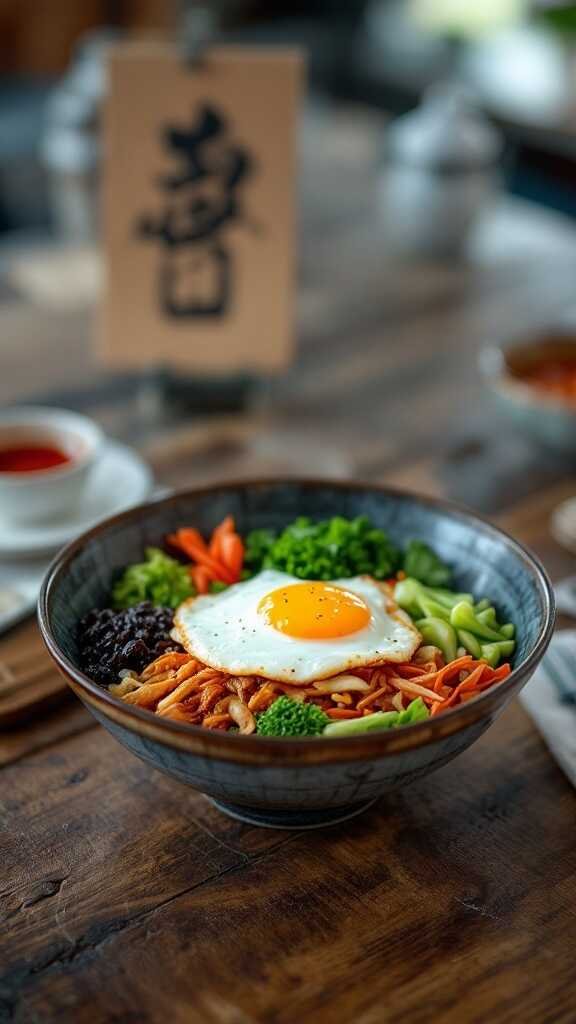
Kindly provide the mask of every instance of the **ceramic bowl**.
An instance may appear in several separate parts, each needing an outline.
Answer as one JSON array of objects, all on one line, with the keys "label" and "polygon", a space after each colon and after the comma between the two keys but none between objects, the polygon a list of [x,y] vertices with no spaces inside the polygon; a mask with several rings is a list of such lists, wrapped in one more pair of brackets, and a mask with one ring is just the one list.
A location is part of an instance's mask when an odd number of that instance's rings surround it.
[{"label": "ceramic bowl", "polygon": [[70,457],[70,461],[62,465],[30,472],[0,472],[0,516],[9,523],[26,524],[51,523],[74,510],[79,501],[91,470],[101,450],[103,435],[98,425],[87,417],[65,410],[32,406],[28,407],[21,406],[0,410],[0,447],[23,445],[54,445]]},{"label": "ceramic bowl", "polygon": [[[387,791],[406,784],[446,764],[476,740],[528,680],[546,649],[553,628],[554,614],[551,584],[537,560],[511,537],[471,513],[450,504],[378,486],[339,482],[271,481],[229,484],[188,491],[139,507],[105,521],[68,546],[55,560],[43,584],[39,607],[40,626],[50,654],[76,694],[97,718],[124,746],[155,767],[205,793],[225,812],[250,822],[273,827],[315,827],[352,817]],[[454,569],[457,588],[491,596],[504,619],[516,623],[518,642],[513,671],[506,681],[468,703],[424,723],[389,732],[341,739],[280,739],[219,733],[171,721],[119,701],[81,672],[77,663],[76,629],[79,618],[92,607],[106,605],[112,579],[128,562],[139,560],[146,545],[160,543],[165,534],[184,524],[193,524],[206,534],[228,513],[232,513],[241,532],[257,527],[281,528],[299,515],[315,517],[366,515],[399,543],[415,538],[425,538]]]},{"label": "ceramic bowl", "polygon": [[576,366],[576,329],[554,328],[548,331],[533,337],[503,345],[491,345],[484,348],[480,356],[480,365],[486,382],[501,409],[527,433],[549,447],[565,452],[576,452],[576,405],[572,406],[553,395],[541,394],[522,378],[523,372],[549,358],[573,361]]}]

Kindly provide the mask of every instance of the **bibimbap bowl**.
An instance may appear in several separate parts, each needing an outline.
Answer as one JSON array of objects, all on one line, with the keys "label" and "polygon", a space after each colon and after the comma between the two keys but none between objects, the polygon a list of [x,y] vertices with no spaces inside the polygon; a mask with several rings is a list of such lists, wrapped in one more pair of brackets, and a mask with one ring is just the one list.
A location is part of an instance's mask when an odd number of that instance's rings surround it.
[{"label": "bibimbap bowl", "polygon": [[[155,767],[206,794],[222,811],[254,824],[284,828],[319,827],[355,816],[385,792],[413,781],[447,763],[476,740],[529,679],[547,647],[555,619],[551,584],[538,561],[516,541],[470,512],[452,504],[374,485],[356,483],[290,480],[234,483],[186,491],[130,510],[101,523],[64,549],[53,563],[44,582],[39,604],[40,626],[47,648],[69,685],[97,719],[124,746]],[[78,623],[91,608],[105,607],[112,584],[128,563],[140,561],[144,550],[189,522],[206,535],[230,513],[242,534],[259,527],[281,529],[301,515],[318,521],[333,516],[367,516],[399,545],[415,537],[424,539],[453,569],[456,586],[477,594],[489,592],[500,613],[516,626],[516,643],[511,674],[468,702],[418,724],[358,736],[283,738],[215,731],[163,717],[118,699],[79,669]]]}]

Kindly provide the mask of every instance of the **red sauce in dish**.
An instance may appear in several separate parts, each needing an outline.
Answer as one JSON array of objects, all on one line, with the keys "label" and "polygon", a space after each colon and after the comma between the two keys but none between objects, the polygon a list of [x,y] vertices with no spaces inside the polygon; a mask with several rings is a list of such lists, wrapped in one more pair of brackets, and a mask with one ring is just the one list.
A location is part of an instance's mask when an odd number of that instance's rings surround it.
[{"label": "red sauce in dish", "polygon": [[541,393],[550,395],[572,403],[576,402],[576,360],[552,358],[522,372],[522,376],[525,381]]},{"label": "red sauce in dish", "polygon": [[53,446],[27,445],[18,445],[4,448],[0,448],[0,472],[7,473],[13,473],[34,472],[40,470],[44,470],[65,465],[71,461],[71,457],[63,451]]}]

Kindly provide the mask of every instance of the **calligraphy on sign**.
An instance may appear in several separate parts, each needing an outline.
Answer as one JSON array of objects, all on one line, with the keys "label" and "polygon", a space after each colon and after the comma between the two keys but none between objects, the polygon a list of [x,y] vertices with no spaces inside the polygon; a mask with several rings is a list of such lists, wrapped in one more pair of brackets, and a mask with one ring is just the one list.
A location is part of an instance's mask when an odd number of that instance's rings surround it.
[{"label": "calligraphy on sign", "polygon": [[234,258],[227,230],[231,223],[243,219],[243,185],[254,169],[254,160],[248,149],[233,141],[224,115],[209,104],[203,104],[189,126],[170,124],[161,134],[162,145],[176,163],[174,171],[157,177],[157,187],[162,198],[157,214],[145,214],[138,220],[137,231],[141,238],[156,242],[160,248],[158,275],[158,301],[163,312],[169,317],[190,317],[221,316],[229,311],[234,292]]},{"label": "calligraphy on sign", "polygon": [[99,350],[108,365],[135,366],[162,363],[205,372],[272,371],[286,367],[293,349],[295,225],[296,136],[303,65],[298,51],[281,48],[214,47],[198,69],[187,68],[168,44],[132,43],[115,46],[109,59],[109,95],[105,119],[103,185],[105,274],[106,283],[100,328]]}]

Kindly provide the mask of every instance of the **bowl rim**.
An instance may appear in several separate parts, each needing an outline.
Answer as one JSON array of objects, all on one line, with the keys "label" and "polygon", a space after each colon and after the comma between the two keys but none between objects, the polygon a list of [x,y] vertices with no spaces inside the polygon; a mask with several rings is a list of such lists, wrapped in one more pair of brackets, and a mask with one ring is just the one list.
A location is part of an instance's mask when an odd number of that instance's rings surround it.
[{"label": "bowl rim", "polygon": [[[104,709],[105,717],[170,747],[221,759],[249,763],[268,763],[271,757],[275,763],[321,763],[372,756],[385,757],[435,742],[489,716],[490,712],[504,703],[533,671],[549,644],[555,624],[555,600],[551,582],[539,558],[504,530],[462,504],[379,483],[358,480],[283,476],[234,480],[175,490],[168,495],[151,500],[107,518],[80,535],[57,554],[44,577],[38,603],[38,620],[42,637],[50,655],[77,696],[88,695],[90,708],[95,703]],[[536,641],[526,657],[505,680],[472,700],[426,721],[399,729],[327,740],[321,737],[268,737],[218,732],[160,717],[149,711],[125,703],[85,675],[61,650],[52,632],[50,604],[55,587],[79,552],[111,527],[135,521],[150,508],[163,509],[184,499],[252,487],[270,486],[291,485],[312,489],[324,487],[340,490],[357,489],[395,498],[413,500],[480,528],[485,535],[504,539],[535,579],[544,604],[542,623]]]}]

